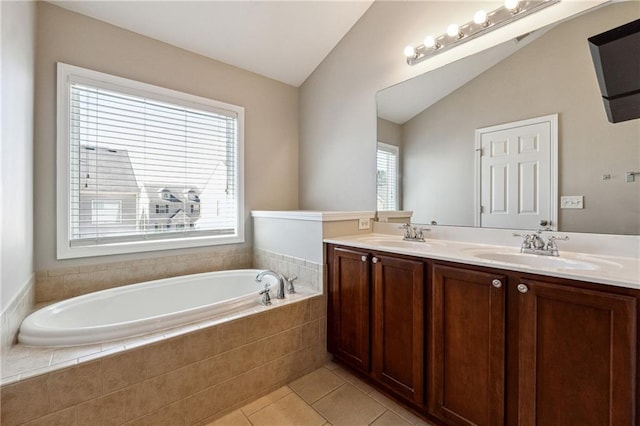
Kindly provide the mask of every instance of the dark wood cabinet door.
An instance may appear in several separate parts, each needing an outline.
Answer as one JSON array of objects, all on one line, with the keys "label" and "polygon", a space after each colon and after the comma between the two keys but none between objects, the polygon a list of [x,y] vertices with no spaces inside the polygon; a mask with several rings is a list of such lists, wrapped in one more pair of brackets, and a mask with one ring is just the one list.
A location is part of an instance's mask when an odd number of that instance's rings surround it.
[{"label": "dark wood cabinet door", "polygon": [[422,261],[375,255],[372,259],[373,269],[373,284],[372,374],[375,379],[397,395],[419,406],[424,406],[424,265]]},{"label": "dark wood cabinet door", "polygon": [[430,342],[428,392],[428,411],[448,424],[463,425],[504,425],[505,308],[506,281],[505,276],[435,264],[433,268],[430,325]]},{"label": "dark wood cabinet door", "polygon": [[328,320],[328,348],[331,353],[345,363],[364,372],[370,372],[370,294],[369,265],[370,255],[366,252],[336,247],[332,251],[331,274],[328,291]]},{"label": "dark wood cabinet door", "polygon": [[518,409],[520,426],[547,425],[561,426],[566,425],[634,425],[636,349],[636,301],[634,297],[522,279],[519,285],[519,367]]}]

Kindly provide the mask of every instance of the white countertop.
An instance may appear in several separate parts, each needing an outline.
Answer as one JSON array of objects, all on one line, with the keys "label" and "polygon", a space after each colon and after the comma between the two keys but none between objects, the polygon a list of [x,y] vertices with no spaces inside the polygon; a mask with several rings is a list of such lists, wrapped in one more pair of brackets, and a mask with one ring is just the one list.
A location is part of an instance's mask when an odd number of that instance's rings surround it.
[{"label": "white countertop", "polygon": [[404,242],[401,236],[372,233],[323,239],[325,243],[339,244],[371,250],[377,250],[438,260],[442,260],[542,275],[565,278],[628,288],[640,289],[640,259],[633,257],[608,256],[565,251],[560,250],[560,257],[521,254],[519,246],[492,245],[435,239],[428,239],[424,242]]}]

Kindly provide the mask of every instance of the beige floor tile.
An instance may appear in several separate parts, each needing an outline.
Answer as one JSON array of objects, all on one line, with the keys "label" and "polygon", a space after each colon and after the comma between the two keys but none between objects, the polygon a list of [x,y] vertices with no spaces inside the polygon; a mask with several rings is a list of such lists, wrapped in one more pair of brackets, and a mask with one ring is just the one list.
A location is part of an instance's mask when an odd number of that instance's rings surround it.
[{"label": "beige floor tile", "polygon": [[294,393],[291,393],[284,397],[251,415],[249,419],[254,426],[298,426],[302,425],[309,426],[320,426],[325,424],[326,420],[298,396]]},{"label": "beige floor tile", "polygon": [[242,412],[241,410],[236,410],[221,418],[214,421],[208,424],[207,426],[251,426],[251,424]]},{"label": "beige floor tile", "polygon": [[331,423],[335,426],[345,425],[347,426],[368,425],[378,417],[385,411],[384,407],[361,391],[356,388],[352,385],[347,383],[317,402],[312,406],[325,417]]},{"label": "beige floor tile", "polygon": [[289,387],[294,391],[308,403],[311,404],[315,402],[340,386],[345,383],[345,380],[325,368],[320,368],[289,384]]},{"label": "beige floor tile", "polygon": [[372,392],[376,389],[371,386],[347,370],[341,367],[339,367],[331,371],[353,385],[360,390],[368,394]]},{"label": "beige floor tile", "polygon": [[423,420],[421,419],[417,424],[416,422],[416,426],[435,426],[437,425]]},{"label": "beige floor tile", "polygon": [[391,411],[386,411],[383,415],[377,418],[370,426],[411,426],[411,423],[407,422],[397,415]]},{"label": "beige floor tile", "polygon": [[330,361],[326,363],[324,367],[330,370],[333,370],[339,367],[340,366],[336,363],[332,361]]},{"label": "beige floor tile", "polygon": [[378,391],[374,391],[369,394],[369,396],[411,424],[416,425],[423,421],[417,416],[393,400],[385,396]]},{"label": "beige floor tile", "polygon": [[284,397],[292,392],[288,386],[284,386],[242,407],[241,409],[245,416],[249,416],[254,413],[263,408],[275,402]]}]

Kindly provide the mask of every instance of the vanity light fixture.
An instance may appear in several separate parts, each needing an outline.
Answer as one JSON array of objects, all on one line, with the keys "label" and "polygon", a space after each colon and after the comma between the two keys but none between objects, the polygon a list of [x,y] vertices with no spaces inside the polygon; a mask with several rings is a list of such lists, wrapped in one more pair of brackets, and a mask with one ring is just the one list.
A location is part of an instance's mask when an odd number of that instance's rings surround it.
[{"label": "vanity light fixture", "polygon": [[[423,43],[426,48],[440,48],[441,46],[440,44],[436,42],[435,38],[432,36],[428,36],[424,38],[424,43]],[[415,54],[415,50],[414,48],[414,52]]]},{"label": "vanity light fixture", "polygon": [[504,5],[490,12],[480,10],[474,14],[473,20],[461,26],[452,24],[447,27],[446,33],[437,37],[431,36],[425,37],[423,44],[416,47],[408,46],[404,49],[404,54],[409,65],[414,65],[421,62],[430,57],[487,33],[547,7],[560,2],[560,0],[533,0],[529,1],[505,0]]},{"label": "vanity light fixture", "polygon": [[447,34],[449,37],[456,38],[460,39],[460,38],[464,37],[464,33],[461,32],[459,27],[458,25],[454,23],[455,24],[450,24],[447,28]]},{"label": "vanity light fixture", "polygon": [[489,26],[491,23],[488,19],[488,15],[486,11],[484,10],[479,10],[474,14],[474,18],[473,20],[475,24],[481,25],[485,27]]}]

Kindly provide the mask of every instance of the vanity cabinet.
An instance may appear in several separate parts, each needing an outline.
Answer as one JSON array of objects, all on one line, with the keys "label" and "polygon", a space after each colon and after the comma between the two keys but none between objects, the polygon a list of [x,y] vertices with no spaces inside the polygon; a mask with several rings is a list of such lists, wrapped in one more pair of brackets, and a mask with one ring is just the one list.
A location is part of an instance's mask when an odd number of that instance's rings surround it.
[{"label": "vanity cabinet", "polygon": [[498,274],[463,268],[435,264],[433,268],[430,299],[431,313],[429,318],[430,338],[430,352],[427,362],[429,366],[428,405],[431,414],[446,422],[458,425],[502,425],[504,421],[505,355],[505,324],[506,276]]},{"label": "vanity cabinet", "polygon": [[424,262],[400,258],[376,253],[371,259],[373,267],[372,352],[372,377],[395,394],[419,406],[423,406],[424,398]]},{"label": "vanity cabinet", "polygon": [[520,280],[517,285],[519,326],[518,359],[518,424],[522,426],[545,425],[635,425],[634,413],[637,351],[636,336],[636,297],[628,295],[592,290],[533,280]]},{"label": "vanity cabinet", "polygon": [[418,407],[422,407],[424,402],[424,263],[420,260],[407,259],[402,257],[347,248],[328,246],[328,268],[330,278],[328,284],[328,350],[339,360],[365,374],[395,395]]},{"label": "vanity cabinet", "polygon": [[638,418],[638,331],[638,290],[422,258],[327,244],[329,310],[328,315],[328,348],[337,360],[360,371],[377,385],[432,420],[445,425],[504,425],[523,426],[546,425],[640,425]]},{"label": "vanity cabinet", "polygon": [[328,297],[328,350],[344,363],[358,370],[366,373],[370,372],[370,309],[371,303],[370,299],[371,287],[369,276],[370,272],[369,253],[355,249],[343,248],[333,248],[330,260],[330,273]]}]

